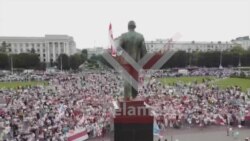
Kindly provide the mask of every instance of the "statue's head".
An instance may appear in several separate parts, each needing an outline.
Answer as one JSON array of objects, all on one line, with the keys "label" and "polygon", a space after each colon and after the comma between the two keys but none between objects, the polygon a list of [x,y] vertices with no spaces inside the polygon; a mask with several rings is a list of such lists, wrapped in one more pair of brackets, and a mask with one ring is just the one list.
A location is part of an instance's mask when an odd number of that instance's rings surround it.
[{"label": "statue's head", "polygon": [[130,30],[134,30],[136,27],[136,25],[134,21],[129,21],[128,26],[129,31]]}]

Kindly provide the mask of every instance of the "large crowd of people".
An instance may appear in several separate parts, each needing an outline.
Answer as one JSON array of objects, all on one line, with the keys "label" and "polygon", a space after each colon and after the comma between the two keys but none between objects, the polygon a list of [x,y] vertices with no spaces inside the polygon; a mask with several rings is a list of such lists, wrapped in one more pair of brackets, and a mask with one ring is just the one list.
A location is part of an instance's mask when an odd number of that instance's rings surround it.
[{"label": "large crowd of people", "polygon": [[145,93],[149,93],[150,95],[146,97],[142,95],[146,99],[146,103],[149,104],[153,111],[154,111],[157,122],[160,126],[160,128],[164,129],[170,127],[180,128],[181,126],[185,126],[189,127],[194,126],[202,126],[202,127],[210,125],[244,125],[245,121],[245,117],[249,117],[250,109],[248,100],[250,97],[245,93],[241,91],[240,87],[234,86],[228,88],[224,90],[220,90],[217,86],[210,86],[206,80],[200,84],[193,84],[187,85],[177,84],[172,88],[167,88],[156,81],[157,80],[152,79],[144,88]]},{"label": "large crowd of people", "polygon": [[151,76],[158,77],[170,77],[187,76],[209,76],[224,77],[228,77],[233,75],[237,75],[241,73],[241,72],[245,74],[245,75],[249,75],[250,73],[249,71],[242,71],[238,69],[234,69],[226,68],[222,69],[218,68],[188,68],[184,69],[174,68],[175,69],[165,70],[148,70],[147,73],[148,74]]},{"label": "large crowd of people", "polygon": [[20,81],[45,81],[49,79],[49,74],[47,74],[43,72],[38,72],[34,73],[16,73],[14,74],[8,73],[4,75],[4,74],[1,75],[0,73],[0,82],[5,82]]},{"label": "large crowd of people", "polygon": [[1,97],[6,100],[6,105],[1,110],[1,131],[1,138],[7,139],[32,140],[38,139],[41,140],[64,140],[68,131],[78,128],[86,128],[90,136],[94,137],[102,135],[104,128],[110,128],[111,117],[113,110],[112,105],[113,93],[118,93],[121,87],[117,80],[117,76],[110,73],[102,73],[72,74],[62,73],[48,76],[50,79],[49,86],[39,86],[14,89],[4,89],[0,90]]},{"label": "large crowd of people", "polygon": [[[33,77],[41,79],[37,76],[42,76],[44,80],[49,81],[49,86],[44,86],[20,87],[17,89],[0,89],[0,96],[5,101],[4,105],[0,103],[0,136],[0,140],[26,140],[30,141],[37,140],[53,140],[64,141],[67,137],[67,133],[71,130],[83,128],[87,130],[89,137],[94,137],[101,136],[111,130],[112,121],[115,111],[114,107],[112,102],[122,95],[123,89],[123,81],[119,74],[112,71],[105,71],[93,72],[89,71],[84,73],[33,73]],[[160,128],[162,129],[175,127],[176,128],[184,127],[216,125],[237,125],[244,124],[245,118],[250,110],[248,101],[249,97],[236,86],[230,87],[224,90],[219,89],[218,87],[209,85],[206,80],[200,84],[193,84],[187,85],[181,84],[177,84],[172,87],[163,85],[157,81],[156,77],[151,77],[146,79],[140,91],[139,98],[143,98],[150,107]],[[1,81],[9,81],[9,77],[2,77]],[[21,78],[26,78],[21,75],[17,75]]]}]

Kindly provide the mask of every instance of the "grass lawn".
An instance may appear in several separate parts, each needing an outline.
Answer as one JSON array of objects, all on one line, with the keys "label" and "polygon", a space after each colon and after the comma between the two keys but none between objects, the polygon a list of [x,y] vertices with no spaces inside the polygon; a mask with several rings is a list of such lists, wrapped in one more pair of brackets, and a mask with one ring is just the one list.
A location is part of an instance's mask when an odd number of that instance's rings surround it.
[{"label": "grass lawn", "polygon": [[42,85],[48,85],[48,82],[44,81],[30,81],[24,82],[16,81],[14,82],[0,82],[0,88],[17,88],[19,86],[25,87],[29,86]]},{"label": "grass lawn", "polygon": [[235,86],[236,85],[241,87],[243,91],[247,91],[248,88],[250,88],[250,79],[236,78],[225,78],[227,79],[223,79],[216,82],[214,84],[219,86],[221,88],[226,88],[231,86]]},{"label": "grass lawn", "polygon": [[208,79],[213,80],[214,78],[215,77],[203,76],[199,76],[197,77],[177,77],[161,78],[160,80],[163,84],[172,85],[174,85],[172,84],[177,82],[188,83],[192,83],[196,81],[198,82],[196,83],[201,83],[203,79]]},{"label": "grass lawn", "polygon": [[[250,79],[236,78],[225,78],[227,79],[223,79],[213,82],[215,83],[210,83],[213,84],[218,85],[221,89],[226,88],[231,86],[235,86],[236,85],[241,87],[243,91],[247,91],[248,88],[250,88]],[[178,82],[187,83],[185,84],[192,82],[190,83],[197,81],[199,83],[201,83],[203,79],[203,78],[208,79],[212,79],[210,80],[216,79],[213,77],[173,77],[169,78],[161,78],[160,80],[163,84],[172,85],[173,85],[174,82]]]}]

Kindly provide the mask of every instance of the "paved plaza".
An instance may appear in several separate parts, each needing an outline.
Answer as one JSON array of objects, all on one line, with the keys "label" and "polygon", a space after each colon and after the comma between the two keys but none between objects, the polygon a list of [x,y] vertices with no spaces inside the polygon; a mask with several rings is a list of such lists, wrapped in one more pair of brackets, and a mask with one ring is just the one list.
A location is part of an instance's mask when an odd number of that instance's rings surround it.
[{"label": "paved plaza", "polygon": [[[172,141],[237,141],[244,141],[245,138],[249,136],[250,136],[250,129],[243,129],[239,130],[239,138],[234,138],[232,135],[228,136],[227,135],[226,130],[218,129],[209,129],[207,130],[195,130],[194,132],[190,133],[185,133],[187,131],[182,131],[183,132],[185,132],[182,135],[181,133],[181,130],[178,134],[173,134],[172,139]],[[168,137],[168,141],[171,141],[171,137]]]},{"label": "paved plaza", "polygon": [[[239,131],[239,136],[238,138],[234,138],[231,133],[230,136],[227,136],[226,127],[211,127],[207,128],[200,129],[200,128],[181,129],[168,129],[168,130],[164,132],[164,136],[168,138],[166,139],[169,141],[244,141],[244,140],[246,137],[250,137],[250,128],[238,129],[234,129],[234,131]],[[109,137],[104,137],[106,138],[101,138],[91,139],[88,141],[114,141]],[[157,139],[159,138],[155,138],[155,141],[159,140]]]}]

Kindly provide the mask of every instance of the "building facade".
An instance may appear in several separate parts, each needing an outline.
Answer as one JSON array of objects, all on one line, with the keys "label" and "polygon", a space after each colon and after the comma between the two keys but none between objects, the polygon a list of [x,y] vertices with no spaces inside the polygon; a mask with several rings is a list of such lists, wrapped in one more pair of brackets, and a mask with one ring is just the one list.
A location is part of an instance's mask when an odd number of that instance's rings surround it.
[{"label": "building facade", "polygon": [[72,55],[76,53],[76,45],[74,40],[73,37],[66,35],[46,35],[43,37],[0,37],[0,43],[5,42],[10,45],[9,46],[7,50],[10,53],[15,54],[31,52],[33,50],[37,55],[38,53],[41,62],[47,62],[45,63],[55,62],[60,54],[67,54],[68,56]]},{"label": "building facade", "polygon": [[250,49],[250,41],[249,36],[245,36],[243,37],[239,37],[234,40],[232,40],[233,43],[238,44],[242,46],[242,48],[246,49],[244,50]]},{"label": "building facade", "polygon": [[[168,48],[172,50],[180,51],[193,52],[197,51],[199,52],[218,51],[223,51],[232,49],[236,44],[237,43],[229,42],[223,42],[217,41],[219,42],[214,42],[190,41],[177,41],[179,42],[161,39],[157,39],[159,40],[151,41],[145,41],[146,48],[148,52],[156,52],[163,48],[165,45],[165,48]],[[88,48],[88,57],[90,57],[94,55],[99,55],[103,53],[104,49],[105,48],[99,47],[96,47],[92,48]],[[115,46],[118,46],[119,44],[119,40],[117,39],[115,39]]]},{"label": "building facade", "polygon": [[94,55],[99,55],[103,54],[104,50],[104,48],[100,47],[95,47],[93,48],[86,48],[88,53],[88,58],[89,58]]},{"label": "building facade", "polygon": [[165,40],[159,39],[160,40],[152,41],[146,41],[146,47],[148,52],[154,52],[158,51],[165,46],[165,47],[170,49],[173,50],[180,50],[188,52],[192,52],[197,51],[201,52],[214,51],[222,51],[227,50],[233,47],[234,44],[230,42],[204,42],[200,41],[196,42],[197,41],[182,42],[178,42],[169,40]]}]

